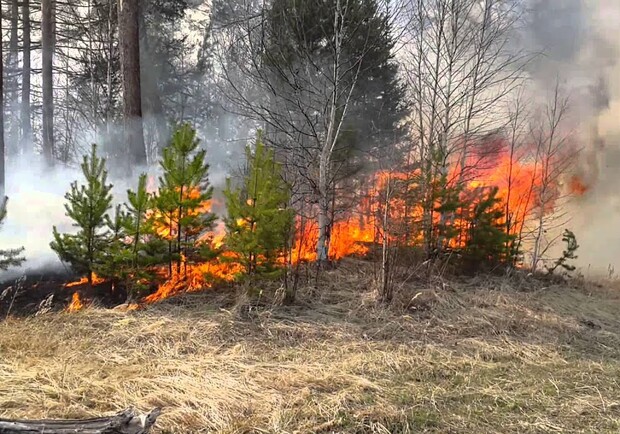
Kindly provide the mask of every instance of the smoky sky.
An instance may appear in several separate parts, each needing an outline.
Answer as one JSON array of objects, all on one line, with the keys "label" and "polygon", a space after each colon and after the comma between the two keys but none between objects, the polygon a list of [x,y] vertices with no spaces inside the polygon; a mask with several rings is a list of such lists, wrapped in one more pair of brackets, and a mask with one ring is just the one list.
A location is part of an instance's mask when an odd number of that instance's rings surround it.
[{"label": "smoky sky", "polygon": [[530,49],[541,53],[527,68],[534,88],[541,94],[549,93],[558,79],[569,101],[571,116],[569,132],[578,143],[579,151],[573,170],[586,182],[590,189],[584,197],[575,199],[566,206],[571,219],[565,226],[575,231],[580,245],[579,264],[583,271],[604,272],[610,267],[620,269],[620,23],[620,0],[530,0],[526,16],[525,37]]}]

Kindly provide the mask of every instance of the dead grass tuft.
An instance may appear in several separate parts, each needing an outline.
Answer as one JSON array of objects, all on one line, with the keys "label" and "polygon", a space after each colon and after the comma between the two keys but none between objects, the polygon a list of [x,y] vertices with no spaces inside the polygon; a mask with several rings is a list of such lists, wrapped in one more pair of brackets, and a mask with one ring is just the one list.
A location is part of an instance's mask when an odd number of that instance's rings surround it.
[{"label": "dead grass tuft", "polygon": [[[620,296],[604,287],[568,287],[553,283],[522,293],[524,282],[481,276],[474,281],[403,284],[391,309],[377,304],[372,289],[372,272],[360,263],[348,263],[339,269],[327,272],[313,297],[304,289],[296,306],[277,307],[224,293],[189,295],[138,311],[89,310],[75,314],[53,314],[22,320],[8,320],[0,325],[0,418],[84,417],[98,415],[134,405],[145,410],[158,405],[165,408],[158,425],[161,433],[337,432],[366,433],[474,432],[478,433],[513,432],[617,432],[620,428],[620,316]],[[253,306],[252,314],[243,314],[245,306]]]}]

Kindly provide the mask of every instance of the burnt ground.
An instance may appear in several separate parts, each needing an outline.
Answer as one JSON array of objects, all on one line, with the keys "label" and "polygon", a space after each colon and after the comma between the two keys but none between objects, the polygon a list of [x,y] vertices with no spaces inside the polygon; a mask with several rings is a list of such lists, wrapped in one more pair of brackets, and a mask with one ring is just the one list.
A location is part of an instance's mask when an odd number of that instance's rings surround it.
[{"label": "burnt ground", "polygon": [[78,277],[68,271],[62,270],[48,270],[33,270],[27,271],[20,277],[0,281],[0,321],[4,320],[7,316],[22,317],[34,315],[40,311],[60,311],[66,308],[70,303],[74,293],[78,292],[82,301],[86,304],[95,304],[105,307],[114,307],[124,302],[127,295],[119,291],[114,291],[111,282],[105,282],[101,284],[92,286],[85,284],[67,287],[68,283],[79,281]]}]

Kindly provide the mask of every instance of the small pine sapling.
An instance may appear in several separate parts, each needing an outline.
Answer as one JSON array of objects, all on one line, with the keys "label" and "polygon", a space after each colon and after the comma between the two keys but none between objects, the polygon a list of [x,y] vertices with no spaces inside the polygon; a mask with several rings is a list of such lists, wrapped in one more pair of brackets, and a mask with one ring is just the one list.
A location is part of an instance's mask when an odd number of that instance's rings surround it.
[{"label": "small pine sapling", "polygon": [[[24,248],[17,248],[19,249],[0,250],[0,271],[6,271],[9,267],[19,266],[26,260],[20,255],[24,252]],[[4,197],[0,203],[0,226],[5,219],[7,212],[7,206],[8,198]]]},{"label": "small pine sapling", "polygon": [[248,274],[261,273],[273,271],[279,254],[285,249],[293,222],[293,214],[287,207],[291,195],[287,184],[283,181],[281,165],[276,162],[272,151],[265,146],[259,131],[254,150],[246,147],[246,156],[247,166],[240,186],[234,187],[228,178],[225,193],[228,216],[225,220],[228,234],[226,245],[232,251],[237,253]]},{"label": "small pine sapling", "polygon": [[108,226],[111,232],[111,243],[106,256],[105,269],[101,274],[123,284],[130,298],[138,298],[146,288],[144,282],[152,281],[152,274],[149,270],[149,266],[161,262],[157,255],[161,248],[156,247],[157,241],[153,236],[153,229],[149,217],[149,212],[152,200],[151,196],[147,191],[147,174],[142,174],[139,179],[137,191],[127,190],[127,202],[122,206],[117,206],[113,219],[109,219]]},{"label": "small pine sapling", "polygon": [[81,185],[76,181],[71,184],[71,190],[64,196],[68,202],[65,205],[66,215],[74,221],[74,227],[78,228],[77,234],[60,234],[55,226],[53,230],[54,239],[50,245],[62,261],[69,263],[76,272],[87,276],[90,285],[93,280],[93,275],[98,265],[102,264],[105,254],[110,242],[110,234],[107,224],[110,220],[108,214],[112,201],[112,185],[107,183],[107,172],[105,168],[105,159],[98,157],[96,145],[93,145],[90,155],[85,155],[81,167],[86,183]]},{"label": "small pine sapling", "polygon": [[210,212],[210,203],[214,189],[209,185],[208,176],[209,166],[206,162],[206,151],[198,149],[200,142],[196,136],[196,132],[188,123],[175,128],[170,145],[164,149],[160,164],[164,173],[159,179],[159,191],[154,200],[155,211],[152,222],[158,235],[168,243],[168,262],[171,275],[173,265],[176,261],[177,273],[181,273],[182,264],[192,260],[192,256],[200,256],[205,251],[197,242],[202,234],[212,229],[216,216]]},{"label": "small pine sapling", "polygon": [[558,268],[561,268],[568,272],[571,272],[576,270],[575,266],[568,263],[568,261],[578,259],[576,252],[579,248],[575,234],[571,231],[567,229],[564,230],[562,240],[566,245],[566,247],[562,254],[562,256],[555,261],[553,266],[548,269],[549,274],[553,274]]},{"label": "small pine sapling", "polygon": [[464,249],[464,255],[469,264],[473,268],[477,268],[483,265],[496,265],[500,263],[511,262],[509,245],[511,244],[512,236],[506,233],[504,221],[505,215],[502,207],[498,205],[502,201],[497,197],[498,189],[496,187],[486,191],[473,208],[473,212],[467,223],[469,229],[468,236]]}]

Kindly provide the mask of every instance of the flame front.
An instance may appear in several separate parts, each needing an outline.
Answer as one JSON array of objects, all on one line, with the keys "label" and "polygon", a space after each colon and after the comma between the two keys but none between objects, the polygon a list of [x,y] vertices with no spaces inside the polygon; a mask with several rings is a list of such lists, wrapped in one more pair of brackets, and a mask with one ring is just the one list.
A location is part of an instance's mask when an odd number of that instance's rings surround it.
[{"label": "flame front", "polygon": [[[420,169],[409,172],[378,172],[373,175],[365,191],[357,191],[361,199],[356,207],[340,215],[331,226],[329,240],[329,256],[333,261],[354,255],[367,255],[373,244],[380,245],[385,237],[409,246],[420,246],[423,239],[422,223],[424,214],[421,199],[412,200],[421,190],[422,178]],[[462,247],[467,238],[468,218],[484,190],[493,187],[497,188],[498,205],[506,217],[497,224],[505,225],[510,234],[517,235],[524,231],[524,226],[532,213],[552,213],[559,196],[559,185],[550,185],[551,193],[541,210],[538,194],[541,183],[538,164],[525,158],[512,158],[505,142],[495,140],[487,145],[498,151],[484,166],[475,161],[468,162],[467,174],[463,173],[457,164],[453,165],[447,176],[451,185],[464,181],[465,188],[460,194],[460,202],[464,204],[452,214],[448,222],[459,234],[450,243],[450,247]],[[170,270],[166,265],[153,270],[157,276],[157,291],[143,299],[144,303],[153,303],[183,292],[195,292],[214,287],[218,283],[234,281],[244,268],[234,253],[226,250],[225,226],[221,221],[215,230],[198,236],[198,243],[209,245],[214,249],[221,252],[217,258],[196,264],[182,256],[180,268],[175,263]],[[280,258],[280,264],[296,264],[315,261],[317,257],[318,228],[314,220],[298,217],[295,222],[296,226],[294,241],[289,252]],[[158,215],[152,212],[159,237],[170,240],[178,234],[178,215]],[[576,175],[568,182],[568,188],[573,195],[582,195],[588,191],[588,187]],[[84,307],[77,291],[68,310],[75,311]],[[205,202],[194,212],[198,214],[210,212],[213,204],[210,200]],[[71,287],[87,284],[87,278],[65,285]],[[199,190],[190,190],[188,195],[195,198]],[[439,213],[434,213],[433,220],[438,224],[440,217]],[[103,279],[94,276],[94,284],[102,283]],[[385,227],[387,220],[389,229]]]},{"label": "flame front", "polygon": [[[65,287],[68,288],[85,285],[88,284],[88,277],[84,277],[80,279],[80,280],[66,284]],[[93,285],[97,285],[101,284],[105,282],[105,279],[104,279],[100,277],[95,273],[93,273],[92,279],[92,283]]]}]

